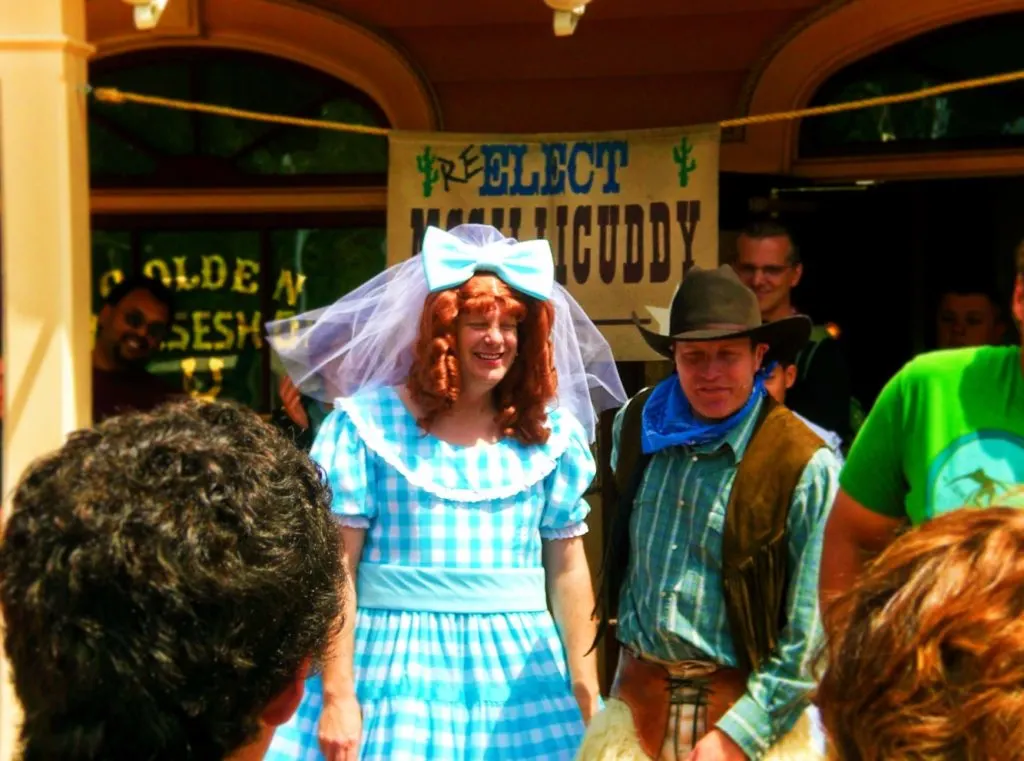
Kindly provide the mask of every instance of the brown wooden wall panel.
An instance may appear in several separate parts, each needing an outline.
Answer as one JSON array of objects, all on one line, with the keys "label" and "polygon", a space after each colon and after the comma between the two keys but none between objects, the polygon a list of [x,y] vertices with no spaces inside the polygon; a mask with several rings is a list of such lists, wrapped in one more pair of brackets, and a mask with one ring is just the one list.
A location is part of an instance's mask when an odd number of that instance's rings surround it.
[{"label": "brown wooden wall panel", "polygon": [[[542,0],[419,0],[412,2],[397,0],[304,0],[309,3],[344,14],[355,20],[381,28],[392,29],[407,27],[464,26],[485,26],[505,24],[532,23],[542,24],[550,35],[552,14]],[[705,15],[770,10],[808,11],[821,5],[828,0],[592,0],[581,24],[596,20]],[[581,25],[577,34],[585,28]]]},{"label": "brown wooden wall panel", "polygon": [[560,38],[538,32],[535,24],[499,25],[473,28],[456,26],[394,29],[392,35],[417,62],[434,85],[485,81],[492,83],[520,80],[574,80],[578,79],[653,76],[690,72],[748,71],[761,54],[769,41],[782,34],[799,19],[800,14],[783,10],[751,13],[741,18],[733,15],[688,16],[610,21],[588,20],[572,37]]},{"label": "brown wooden wall panel", "polygon": [[745,78],[745,72],[728,72],[704,75],[552,81],[437,85],[437,91],[447,131],[514,132],[591,131],[689,125],[717,121],[732,114]]}]

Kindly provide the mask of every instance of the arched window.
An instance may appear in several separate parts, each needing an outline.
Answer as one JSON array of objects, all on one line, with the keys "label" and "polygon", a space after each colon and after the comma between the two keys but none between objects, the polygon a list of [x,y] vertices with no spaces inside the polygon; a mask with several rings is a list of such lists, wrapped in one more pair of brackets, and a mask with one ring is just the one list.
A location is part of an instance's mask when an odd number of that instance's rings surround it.
[{"label": "arched window", "polygon": [[[956,92],[932,99],[805,119],[800,130],[799,153],[802,158],[906,154],[937,151],[1024,148],[1024,106],[1021,101],[1022,85],[1014,84]],[[941,28],[891,47],[843,69],[828,79],[816,92],[809,105],[820,106],[909,91],[979,77],[1024,69],[1024,48],[1020,43],[1024,30],[1024,12],[985,17]]]},{"label": "arched window", "polygon": [[[150,368],[194,395],[231,397],[266,413],[275,405],[277,371],[264,339],[266,321],[327,304],[383,269],[386,261],[384,211],[316,213],[287,206],[278,211],[178,214],[154,212],[93,215],[93,306],[97,314],[110,287],[129,273],[144,272],[173,286],[177,298],[175,326]],[[157,189],[185,194],[230,188],[234,194],[291,192],[298,188],[382,187],[386,184],[387,138],[272,124],[139,105],[92,102],[88,113],[92,188],[142,196]],[[365,94],[318,71],[267,56],[215,49],[171,48],[105,59],[94,65],[90,79],[94,87],[112,86],[136,92],[279,114],[388,126],[382,111]]]},{"label": "arched window", "polygon": [[[387,167],[387,140],[383,137],[278,125],[140,105],[93,102],[90,107],[89,130],[92,185],[97,188],[153,186],[172,187],[319,185],[383,185]],[[90,78],[95,87],[113,87],[151,95],[285,115],[388,127],[384,113],[362,92],[311,68],[257,54],[199,48],[181,48],[103,59],[94,65]]]}]

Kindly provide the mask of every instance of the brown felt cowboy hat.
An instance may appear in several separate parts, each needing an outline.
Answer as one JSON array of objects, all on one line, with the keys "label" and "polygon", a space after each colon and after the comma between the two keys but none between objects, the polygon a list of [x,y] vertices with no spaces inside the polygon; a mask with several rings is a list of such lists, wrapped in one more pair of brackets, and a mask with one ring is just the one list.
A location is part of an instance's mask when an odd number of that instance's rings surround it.
[{"label": "brown felt cowboy hat", "polygon": [[694,342],[718,340],[747,336],[770,347],[765,361],[771,361],[772,356],[794,356],[809,340],[813,322],[805,315],[795,315],[771,322],[763,323],[755,294],[743,284],[730,266],[723,265],[716,269],[708,270],[695,266],[687,273],[673,298],[670,309],[668,335],[656,333],[643,327],[637,315],[633,313],[633,321],[650,347],[659,354],[671,359],[674,355],[674,343],[682,341]]}]

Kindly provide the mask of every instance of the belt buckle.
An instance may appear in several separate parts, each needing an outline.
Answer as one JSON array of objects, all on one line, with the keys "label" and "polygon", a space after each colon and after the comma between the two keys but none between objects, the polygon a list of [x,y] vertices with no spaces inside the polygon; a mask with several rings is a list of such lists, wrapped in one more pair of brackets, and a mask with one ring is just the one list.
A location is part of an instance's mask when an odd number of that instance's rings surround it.
[{"label": "belt buckle", "polygon": [[686,678],[700,678],[709,677],[719,670],[718,664],[704,661],[689,660],[685,660],[672,664],[665,665],[671,676]]}]

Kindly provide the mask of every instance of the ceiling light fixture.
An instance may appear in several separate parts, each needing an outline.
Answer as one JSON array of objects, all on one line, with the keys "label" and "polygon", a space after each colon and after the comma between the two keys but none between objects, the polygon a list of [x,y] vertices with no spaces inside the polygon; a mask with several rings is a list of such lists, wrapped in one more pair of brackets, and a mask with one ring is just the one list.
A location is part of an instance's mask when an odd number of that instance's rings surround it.
[{"label": "ceiling light fixture", "polygon": [[167,5],[169,0],[122,0],[127,4],[133,7],[134,17],[134,22],[137,29],[142,30],[150,30],[156,27]]},{"label": "ceiling light fixture", "polygon": [[592,0],[545,0],[546,5],[554,11],[553,25],[554,35],[561,37],[569,36],[574,33],[579,21],[586,9],[587,4]]}]

